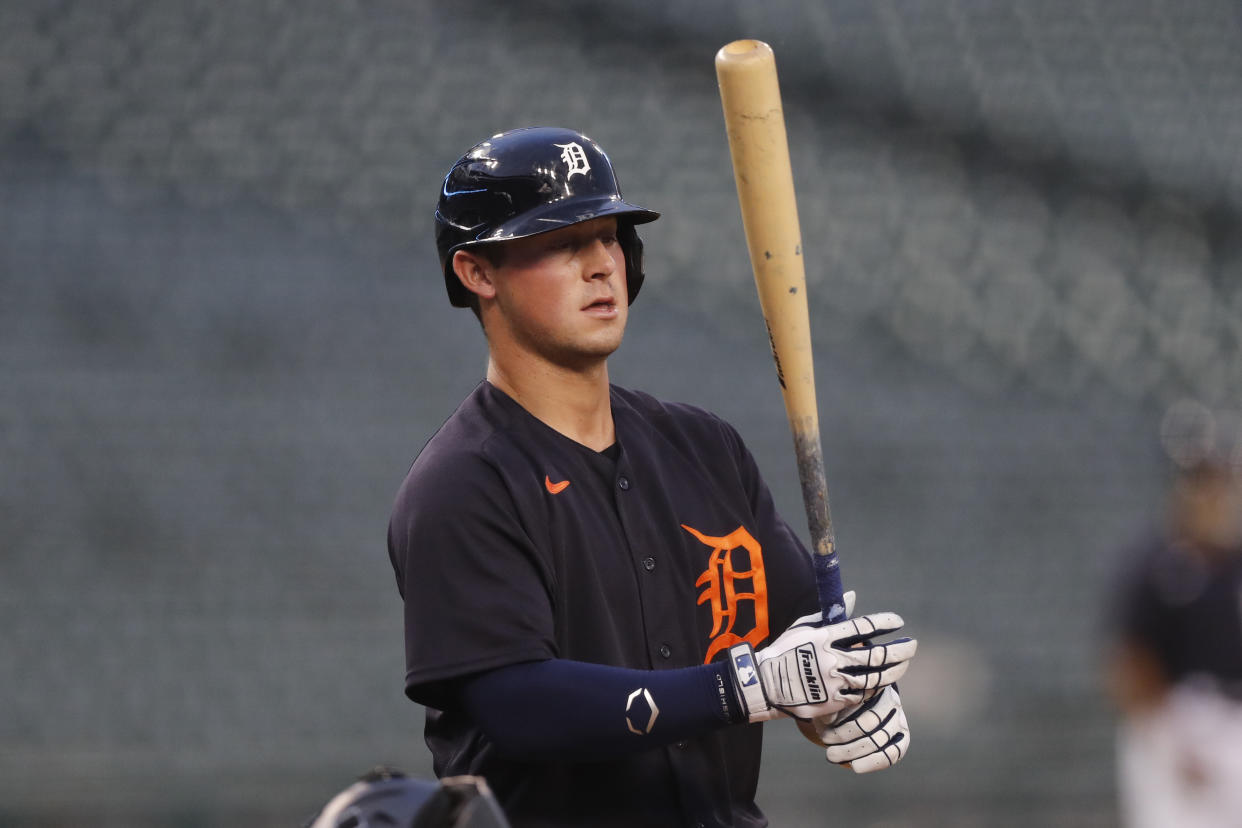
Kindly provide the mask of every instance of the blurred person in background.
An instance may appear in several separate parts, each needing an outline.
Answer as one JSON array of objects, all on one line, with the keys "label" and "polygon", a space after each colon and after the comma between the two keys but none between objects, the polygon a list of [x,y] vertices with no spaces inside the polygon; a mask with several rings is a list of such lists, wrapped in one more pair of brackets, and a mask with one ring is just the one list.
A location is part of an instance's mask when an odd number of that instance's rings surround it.
[{"label": "blurred person in background", "polygon": [[1174,468],[1163,524],[1127,554],[1114,609],[1113,645],[1107,686],[1122,715],[1118,743],[1118,781],[1122,820],[1126,826],[1242,826],[1242,485],[1238,452],[1226,450],[1229,443],[1237,444],[1237,429],[1221,429],[1221,420],[1199,404],[1184,402],[1171,408],[1162,427],[1163,442]]}]

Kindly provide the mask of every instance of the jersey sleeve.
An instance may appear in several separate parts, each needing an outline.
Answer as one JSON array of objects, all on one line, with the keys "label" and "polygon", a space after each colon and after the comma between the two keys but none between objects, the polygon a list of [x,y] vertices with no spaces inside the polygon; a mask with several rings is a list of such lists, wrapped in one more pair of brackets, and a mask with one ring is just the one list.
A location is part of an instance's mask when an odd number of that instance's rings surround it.
[{"label": "jersey sleeve", "polygon": [[498,472],[478,453],[420,456],[399,492],[389,524],[388,550],[404,605],[407,697],[424,705],[444,709],[456,703],[451,692],[455,679],[509,664],[556,657],[550,575],[521,522],[518,511]]}]

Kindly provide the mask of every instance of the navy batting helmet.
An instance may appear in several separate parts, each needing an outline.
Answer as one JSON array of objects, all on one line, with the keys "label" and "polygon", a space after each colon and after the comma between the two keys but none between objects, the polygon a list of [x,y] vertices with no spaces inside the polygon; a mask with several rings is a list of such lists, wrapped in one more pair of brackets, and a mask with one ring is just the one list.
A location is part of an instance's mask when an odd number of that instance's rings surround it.
[{"label": "navy batting helmet", "polygon": [[597,218],[615,215],[618,219],[618,237],[626,263],[629,302],[633,302],[643,282],[642,245],[633,225],[655,221],[660,214],[623,200],[611,163],[601,147],[583,134],[564,128],[535,127],[503,132],[474,146],[456,162],[444,180],[435,216],[436,242],[450,302],[456,307],[469,307],[471,295],[458,280],[451,265],[454,252],[465,247],[526,237]]}]

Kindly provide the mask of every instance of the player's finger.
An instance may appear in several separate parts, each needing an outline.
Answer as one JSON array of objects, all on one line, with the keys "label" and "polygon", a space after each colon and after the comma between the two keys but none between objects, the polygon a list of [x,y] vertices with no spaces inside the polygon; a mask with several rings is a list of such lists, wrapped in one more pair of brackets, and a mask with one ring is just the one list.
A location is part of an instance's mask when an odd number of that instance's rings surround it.
[{"label": "player's finger", "polygon": [[847,763],[857,773],[866,773],[890,767],[900,761],[908,751],[910,740],[910,731],[904,711],[898,703],[893,715],[880,730],[849,745],[828,747],[826,753],[828,761],[841,764]]},{"label": "player's finger", "polygon": [[830,727],[822,728],[819,734],[820,740],[826,745],[843,745],[868,736],[882,728],[893,716],[896,710],[898,701],[895,691],[890,688],[885,688],[846,719]]},{"label": "player's finger", "polygon": [[910,661],[902,661],[879,670],[873,669],[868,669],[852,672],[848,669],[838,671],[845,686],[854,691],[864,691],[882,687],[893,684],[899,680],[906,672],[909,666]]},{"label": "player's finger", "polygon": [[884,755],[893,765],[904,755],[909,745],[910,733],[907,720],[903,709],[898,705],[881,727],[861,738],[845,744],[829,746],[826,751],[828,761],[839,764],[860,762],[877,753]]},{"label": "player's finger", "polygon": [[834,646],[844,648],[887,634],[899,631],[905,623],[899,614],[888,612],[880,612],[860,616],[834,625],[827,630]]},{"label": "player's finger", "polygon": [[839,764],[859,759],[877,751],[881,751],[892,742],[900,732],[891,716],[888,724],[872,733],[845,744],[829,746],[826,751],[827,758],[831,762]]},{"label": "player's finger", "polygon": [[[842,698],[848,702],[846,709],[863,705],[882,693],[888,688],[884,686],[878,686],[870,688],[852,688],[844,685],[841,691]],[[835,725],[832,724],[821,724],[817,723],[815,728],[822,734]],[[829,714],[827,721],[835,721],[832,717],[838,714]]]},{"label": "player's finger", "polygon": [[843,650],[833,648],[839,667],[843,672],[858,673],[884,668],[897,663],[909,661],[917,653],[917,639],[904,638],[885,643],[872,644]]},{"label": "player's finger", "polygon": [[899,733],[882,748],[859,758],[850,761],[849,765],[854,772],[860,774],[867,773],[891,767],[901,761],[908,751],[910,740],[909,730],[905,730]]}]

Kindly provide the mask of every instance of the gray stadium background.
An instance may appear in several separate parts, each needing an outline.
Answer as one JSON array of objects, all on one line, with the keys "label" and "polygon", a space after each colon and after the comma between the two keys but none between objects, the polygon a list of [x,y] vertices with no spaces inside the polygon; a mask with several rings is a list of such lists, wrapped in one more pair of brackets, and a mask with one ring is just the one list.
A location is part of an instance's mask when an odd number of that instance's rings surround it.
[{"label": "gray stadium background", "polygon": [[1154,517],[1165,483],[1156,430],[1166,405],[1184,396],[1235,409],[1242,384],[1242,256],[1235,234],[1242,202],[1242,58],[1237,5],[1221,0],[906,1],[378,2],[250,0],[0,0],[0,825],[295,825],[365,768],[382,761],[427,774],[419,710],[403,699],[400,611],[383,544],[390,498],[421,443],[480,378],[485,350],[472,318],[446,306],[428,220],[442,173],[470,143],[506,127],[546,123],[578,127],[609,148],[628,196],[665,214],[645,231],[649,275],[613,380],[710,407],[734,422],[755,451],[785,514],[802,526],[792,455],[748,271],[711,62],[716,48],[741,35],[768,40],[778,53],[807,250],[828,471],[846,576],[865,608],[902,610],[924,646],[904,689],[915,733],[912,754],[896,771],[860,779],[827,766],[790,728],[770,727],[761,800],[777,825],[1114,825],[1112,714],[1100,693],[1101,604],[1115,550]]}]

